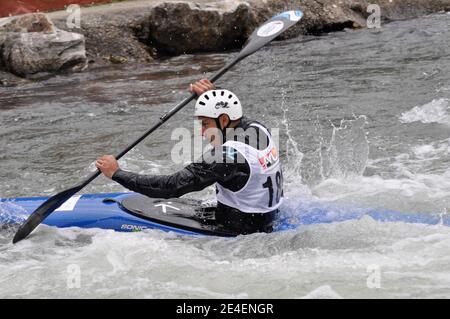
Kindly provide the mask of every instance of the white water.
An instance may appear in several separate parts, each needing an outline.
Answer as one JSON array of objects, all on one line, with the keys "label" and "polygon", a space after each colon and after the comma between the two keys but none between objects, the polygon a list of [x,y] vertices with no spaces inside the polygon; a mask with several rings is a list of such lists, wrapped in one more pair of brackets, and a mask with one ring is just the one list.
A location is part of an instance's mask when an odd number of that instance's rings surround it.
[{"label": "white water", "polygon": [[[1,298],[17,297],[132,298],[275,298],[332,297],[358,298],[393,297],[420,297],[437,298],[448,297],[450,290],[450,273],[448,269],[450,245],[450,228],[441,226],[430,226],[395,223],[377,223],[367,217],[361,220],[325,225],[317,225],[294,231],[269,235],[260,234],[228,239],[178,237],[172,234],[156,231],[128,234],[100,230],[58,229],[42,226],[32,239],[15,246],[4,245],[0,252]],[[374,283],[371,274],[380,273],[379,288],[368,288]]]},{"label": "white water", "polygon": [[400,119],[404,123],[410,123],[418,121],[424,123],[437,123],[450,125],[450,105],[448,99],[440,98],[442,99],[436,99],[422,106],[417,106],[410,110],[402,114]]}]

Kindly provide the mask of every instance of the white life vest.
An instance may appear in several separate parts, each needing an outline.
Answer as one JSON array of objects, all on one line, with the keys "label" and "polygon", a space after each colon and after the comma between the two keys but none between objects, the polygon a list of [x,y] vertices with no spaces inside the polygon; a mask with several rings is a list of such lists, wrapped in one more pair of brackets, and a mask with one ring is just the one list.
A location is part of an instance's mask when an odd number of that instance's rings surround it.
[{"label": "white life vest", "polygon": [[216,184],[218,192],[217,197],[218,202],[237,209],[246,213],[264,213],[273,211],[281,205],[282,200],[283,180],[280,161],[278,151],[269,132],[261,125],[254,123],[249,125],[258,128],[267,135],[269,140],[268,147],[263,150],[259,150],[245,143],[236,141],[227,141],[222,145],[233,148],[241,154],[247,162],[250,168],[250,173],[249,178],[245,186],[238,191],[234,192],[222,186],[218,183]]}]

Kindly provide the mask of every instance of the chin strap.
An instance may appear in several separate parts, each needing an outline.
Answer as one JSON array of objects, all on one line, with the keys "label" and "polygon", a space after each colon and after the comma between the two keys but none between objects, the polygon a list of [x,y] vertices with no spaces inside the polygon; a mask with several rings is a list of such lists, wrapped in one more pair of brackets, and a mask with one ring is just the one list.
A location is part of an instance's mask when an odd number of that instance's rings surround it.
[{"label": "chin strap", "polygon": [[226,130],[229,126],[231,124],[231,120],[229,120],[228,124],[223,128],[222,129],[220,123],[219,118],[215,118],[216,125],[218,129],[222,132],[222,143],[223,145],[226,141]]}]

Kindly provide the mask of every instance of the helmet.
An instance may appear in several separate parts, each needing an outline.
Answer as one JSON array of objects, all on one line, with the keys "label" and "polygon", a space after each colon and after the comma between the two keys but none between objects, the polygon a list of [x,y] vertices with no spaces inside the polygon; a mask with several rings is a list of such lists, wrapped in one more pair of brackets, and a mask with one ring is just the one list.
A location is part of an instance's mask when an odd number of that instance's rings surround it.
[{"label": "helmet", "polygon": [[229,115],[230,120],[236,120],[242,118],[242,107],[240,102],[236,95],[230,91],[226,90],[219,89],[217,90],[211,90],[204,93],[197,99],[195,106],[195,110],[194,115],[217,119],[220,115],[225,114]]}]

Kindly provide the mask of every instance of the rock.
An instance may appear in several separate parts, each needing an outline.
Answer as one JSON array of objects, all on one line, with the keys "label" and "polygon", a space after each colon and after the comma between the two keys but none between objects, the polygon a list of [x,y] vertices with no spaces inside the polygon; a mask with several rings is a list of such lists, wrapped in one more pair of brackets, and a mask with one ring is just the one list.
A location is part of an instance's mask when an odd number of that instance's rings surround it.
[{"label": "rock", "polygon": [[[150,48],[140,41],[137,34],[143,20],[137,13],[128,15],[108,15],[97,14],[94,16],[87,14],[83,16],[81,27],[75,31],[85,35],[86,43],[87,56],[98,63],[109,60],[114,63],[115,59],[110,60],[108,56],[123,57],[130,62],[146,62],[152,60]],[[67,28],[65,19],[55,21],[56,26],[67,31],[74,31]]]},{"label": "rock", "polygon": [[87,66],[87,62],[85,48],[85,40],[83,35],[57,29],[49,19],[44,14],[32,14],[19,17],[3,25],[0,29],[0,69],[6,70],[19,76],[31,78],[38,74],[46,74],[64,71],[78,71],[82,70]]},{"label": "rock", "polygon": [[20,32],[24,33],[35,32],[40,32],[51,33],[56,31],[52,22],[48,19],[46,15],[41,13],[35,13],[21,16],[11,21],[4,25],[0,31],[7,32]]},{"label": "rock", "polygon": [[[412,19],[427,14],[435,13],[443,11],[450,11],[450,0],[382,0],[375,2],[381,7],[382,20],[386,21],[404,19]],[[352,0],[362,6],[364,11],[373,1],[369,0]]]},{"label": "rock", "polygon": [[58,30],[53,33],[9,33],[1,48],[1,58],[5,69],[10,72],[20,76],[25,77],[38,73],[51,73],[63,71],[78,71],[83,70],[86,66],[86,56],[84,46],[84,37],[79,34]]},{"label": "rock", "polygon": [[[303,7],[297,0],[299,8],[302,8],[304,15],[302,22],[292,28],[282,35],[282,39],[296,37],[303,34],[312,34],[317,35],[325,33],[345,30],[346,28],[362,27],[366,27],[366,19],[362,13],[352,10],[349,4],[355,1],[343,0],[330,0],[326,1],[322,0],[307,0],[305,5]],[[286,1],[280,1],[285,3],[284,6],[285,10],[289,6]],[[277,5],[281,5],[278,1]]]},{"label": "rock", "polygon": [[157,49],[158,53],[174,55],[176,54],[211,51],[221,51],[240,47],[245,41],[252,30],[250,27],[256,24],[256,19],[247,3],[241,3],[238,1],[231,9],[225,10],[214,8],[202,9],[195,4],[182,2],[176,3],[170,2],[155,6],[151,11],[148,21],[149,36],[148,43]]}]

